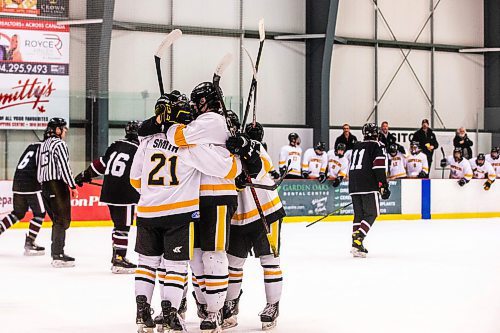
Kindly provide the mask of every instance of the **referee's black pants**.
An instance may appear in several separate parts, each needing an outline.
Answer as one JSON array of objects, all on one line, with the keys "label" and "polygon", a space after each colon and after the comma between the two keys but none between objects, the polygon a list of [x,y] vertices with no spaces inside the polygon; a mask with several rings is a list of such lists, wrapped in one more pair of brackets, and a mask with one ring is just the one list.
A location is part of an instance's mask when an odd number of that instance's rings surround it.
[{"label": "referee's black pants", "polygon": [[53,180],[42,183],[42,196],[48,213],[53,223],[52,228],[52,236],[51,255],[54,256],[64,253],[66,230],[69,228],[71,220],[71,207],[69,187],[63,180]]}]

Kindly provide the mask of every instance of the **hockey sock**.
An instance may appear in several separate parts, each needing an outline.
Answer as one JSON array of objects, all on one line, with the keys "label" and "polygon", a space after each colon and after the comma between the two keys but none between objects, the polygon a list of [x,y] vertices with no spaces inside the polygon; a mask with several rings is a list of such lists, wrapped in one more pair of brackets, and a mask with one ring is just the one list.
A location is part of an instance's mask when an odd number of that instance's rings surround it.
[{"label": "hockey sock", "polygon": [[243,268],[246,258],[241,258],[227,254],[229,266],[229,284],[228,284],[226,300],[232,300],[237,299],[240,293],[243,276]]},{"label": "hockey sock", "polygon": [[223,307],[227,292],[228,280],[228,259],[225,251],[205,251],[202,256],[204,269],[205,285],[206,290],[205,295],[208,312],[217,312]]},{"label": "hockey sock", "polygon": [[165,299],[164,292],[164,288],[163,288],[165,281],[166,270],[165,269],[163,266],[163,262],[162,260],[161,266],[157,269],[157,273],[158,279],[160,286],[160,297],[162,300]]},{"label": "hockey sock", "polygon": [[200,248],[194,248],[193,258],[189,262],[191,268],[192,274],[192,283],[195,294],[198,302],[202,304],[206,304],[205,295],[205,288],[204,271],[202,257],[202,252]]},{"label": "hockey sock", "polygon": [[19,221],[17,217],[13,214],[11,213],[4,217],[0,223],[0,234],[1,234],[11,227],[11,226],[15,224]]},{"label": "hockey sock", "polygon": [[155,285],[156,271],[160,265],[161,261],[161,256],[147,256],[139,254],[138,259],[138,267],[135,274],[135,295],[146,295],[148,304],[151,304],[151,301]]},{"label": "hockey sock", "polygon": [[29,229],[27,235],[27,237],[32,238],[30,239],[35,240],[39,232],[43,222],[43,217],[32,217],[34,218],[30,220]]},{"label": "hockey sock", "polygon": [[163,286],[162,300],[166,300],[170,301],[172,305],[175,309],[179,309],[181,301],[183,297],[184,293],[184,287],[187,281],[188,267],[188,261],[174,261],[163,259],[163,265],[165,269],[165,276]]},{"label": "hockey sock", "polygon": [[366,236],[369,231],[371,227],[371,225],[367,222],[368,221],[362,220],[358,229],[359,231],[363,233],[364,236]]},{"label": "hockey sock", "polygon": [[125,228],[121,228],[121,230],[116,229],[118,228],[113,228],[112,235],[112,240],[113,248],[115,252],[115,254],[125,257],[127,252],[128,244],[128,235],[130,228],[131,227],[127,227]]},{"label": "hockey sock", "polygon": [[353,229],[352,231],[353,233],[357,231],[359,228],[361,224],[361,222],[359,222],[353,221]]},{"label": "hockey sock", "polygon": [[266,296],[267,303],[273,304],[280,301],[282,290],[282,281],[283,281],[281,268],[280,267],[280,257],[275,258],[274,255],[266,255],[260,257],[260,261],[264,271],[264,280]]}]

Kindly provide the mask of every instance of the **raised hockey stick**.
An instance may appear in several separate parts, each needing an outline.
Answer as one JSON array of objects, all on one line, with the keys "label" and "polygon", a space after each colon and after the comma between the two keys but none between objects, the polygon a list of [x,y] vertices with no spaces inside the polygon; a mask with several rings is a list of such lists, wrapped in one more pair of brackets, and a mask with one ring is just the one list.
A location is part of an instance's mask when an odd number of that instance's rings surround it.
[{"label": "raised hockey stick", "polygon": [[154,55],[157,76],[160,92],[162,96],[164,93],[164,88],[161,70],[161,66],[160,61],[161,63],[162,54],[164,54],[165,50],[169,48],[172,44],[182,36],[182,31],[179,29],[175,29],[169,33],[161,43]]},{"label": "raised hockey stick", "polygon": [[260,40],[258,53],[257,58],[255,65],[247,49],[242,47],[249,59],[252,66],[253,72],[252,82],[251,82],[249,94],[248,96],[243,119],[241,123],[240,132],[243,132],[245,127],[248,116],[250,110],[250,106],[253,96],[253,124],[256,120],[256,106],[257,98],[256,100],[257,88],[257,75],[261,57],[263,47],[265,39],[265,31],[264,20],[263,18],[259,20],[259,40]]},{"label": "raised hockey stick", "polygon": [[[442,154],[444,160],[446,158],[445,155],[443,147],[440,147]],[[442,179],[444,179],[445,168],[443,166],[442,171]],[[430,170],[429,171],[430,173]]]},{"label": "raised hockey stick", "polygon": [[291,160],[289,160],[288,163],[286,170],[275,182],[273,185],[268,185],[251,183],[245,183],[245,186],[257,188],[267,190],[276,190],[282,182],[288,173],[289,171],[289,167]]},{"label": "raised hockey stick", "polygon": [[342,207],[340,207],[336,209],[327,215],[326,215],[315,221],[305,226],[308,227],[309,227],[317,223],[330,216],[339,211],[348,207],[352,205],[353,204],[352,202]]}]

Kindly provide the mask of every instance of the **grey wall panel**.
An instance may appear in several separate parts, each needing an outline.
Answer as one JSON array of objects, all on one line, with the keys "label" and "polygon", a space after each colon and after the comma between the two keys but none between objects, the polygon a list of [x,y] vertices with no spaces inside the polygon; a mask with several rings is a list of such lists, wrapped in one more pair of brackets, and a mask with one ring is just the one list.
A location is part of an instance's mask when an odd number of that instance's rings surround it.
[{"label": "grey wall panel", "polygon": [[72,27],[70,30],[70,56],[71,60],[69,63],[69,71],[70,107],[70,119],[85,119],[86,115],[85,110],[85,97],[86,77],[86,73],[85,69],[86,65],[85,59],[86,41],[86,34],[84,28]]},{"label": "grey wall panel", "polygon": [[169,22],[170,12],[170,1],[164,0],[150,0],[146,1],[126,0],[118,0],[120,1],[115,1],[114,20],[120,21],[141,22],[160,24],[166,24]]},{"label": "grey wall panel", "polygon": [[86,17],[87,0],[79,0],[77,1],[69,1],[69,15],[71,19],[85,19]]},{"label": "grey wall panel", "polygon": [[336,36],[346,36],[360,38],[374,38],[374,14],[373,5],[370,0],[340,0],[339,4],[336,28]]},{"label": "grey wall panel", "polygon": [[435,17],[435,43],[480,46],[484,45],[484,23],[483,0],[460,0],[446,1],[442,0],[436,10]]},{"label": "grey wall panel", "polygon": [[244,0],[243,13],[243,27],[246,29],[255,30],[258,22],[260,18],[264,18],[266,23],[266,29],[270,31],[290,32],[299,33],[305,33],[305,6],[306,0]]},{"label": "grey wall panel", "polygon": [[173,0],[173,23],[177,25],[185,25],[198,26],[212,28],[231,28],[236,29],[240,27],[239,20],[240,15],[239,10],[239,1],[231,0]]}]

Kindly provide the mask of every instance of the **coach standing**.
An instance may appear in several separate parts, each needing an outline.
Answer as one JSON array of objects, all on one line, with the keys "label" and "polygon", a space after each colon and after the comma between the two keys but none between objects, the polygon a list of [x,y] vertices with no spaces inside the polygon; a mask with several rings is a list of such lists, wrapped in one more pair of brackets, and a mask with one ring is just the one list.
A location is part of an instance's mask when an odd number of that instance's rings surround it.
[{"label": "coach standing", "polygon": [[38,171],[38,179],[42,186],[42,195],[49,215],[53,222],[52,231],[52,244],[51,248],[52,262],[52,267],[73,267],[75,263],[75,259],[65,254],[64,250],[66,230],[70,227],[71,215],[70,190],[72,198],[77,198],[78,194],[69,163],[69,153],[67,145],[63,140],[66,135],[68,130],[66,121],[62,118],[53,118],[49,120],[44,136],[44,140],[41,146]]}]

